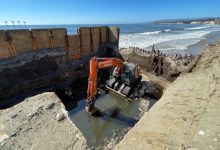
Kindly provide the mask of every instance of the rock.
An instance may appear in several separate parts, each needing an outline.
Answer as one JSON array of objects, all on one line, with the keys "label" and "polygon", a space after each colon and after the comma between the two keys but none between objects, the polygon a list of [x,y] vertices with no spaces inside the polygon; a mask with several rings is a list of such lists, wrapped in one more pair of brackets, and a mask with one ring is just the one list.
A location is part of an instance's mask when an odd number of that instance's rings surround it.
[{"label": "rock", "polygon": [[178,77],[180,74],[180,72],[178,71],[170,71],[169,74],[170,77]]},{"label": "rock", "polygon": [[28,114],[27,117],[32,117],[32,114]]},{"label": "rock", "polygon": [[52,108],[56,105],[55,104],[54,102],[50,103],[49,103],[46,108],[48,110],[54,109]]},{"label": "rock", "polygon": [[143,90],[147,89],[147,86],[145,85],[143,85],[141,89]]},{"label": "rock", "polygon": [[13,119],[18,116],[17,114],[12,114],[14,115],[11,115],[12,120]]},{"label": "rock", "polygon": [[14,132],[10,134],[10,137],[12,137],[16,136],[16,132]]},{"label": "rock", "polygon": [[34,113],[31,114],[31,113],[26,116],[30,118],[28,119],[31,119],[35,116],[39,116],[39,113],[38,112],[34,112]]},{"label": "rock", "polygon": [[2,141],[1,146],[4,146],[5,144],[5,142],[3,142]]},{"label": "rock", "polygon": [[60,122],[61,121],[65,119],[67,117],[63,114],[57,114],[56,116],[56,120]]},{"label": "rock", "polygon": [[137,97],[138,95],[138,93],[136,91],[134,94],[134,97]]},{"label": "rock", "polygon": [[27,132],[31,129],[33,128],[31,126],[30,128],[24,129],[23,132]]},{"label": "rock", "polygon": [[186,121],[186,118],[184,117],[182,117],[182,120]]},{"label": "rock", "polygon": [[146,81],[142,81],[142,89],[146,91],[146,93],[150,93],[156,90],[155,86],[151,83]]},{"label": "rock", "polygon": [[114,139],[117,135],[117,133],[114,132],[113,135]]},{"label": "rock", "polygon": [[205,135],[205,132],[202,130],[200,130],[199,133],[201,135]]},{"label": "rock", "polygon": [[139,96],[143,96],[143,95],[145,91],[142,89],[140,89],[139,92]]},{"label": "rock", "polygon": [[132,99],[134,98],[134,95],[132,94],[128,97]]},{"label": "rock", "polygon": [[142,84],[140,83],[139,83],[136,88],[138,89],[141,88]]},{"label": "rock", "polygon": [[5,134],[4,135],[0,135],[0,143],[4,141],[5,139],[9,138],[9,136]]}]

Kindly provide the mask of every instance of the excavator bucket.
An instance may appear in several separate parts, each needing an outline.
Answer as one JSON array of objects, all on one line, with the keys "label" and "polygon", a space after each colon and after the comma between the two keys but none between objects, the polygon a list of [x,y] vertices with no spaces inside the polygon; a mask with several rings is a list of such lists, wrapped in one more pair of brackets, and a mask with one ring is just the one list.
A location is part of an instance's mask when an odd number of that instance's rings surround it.
[{"label": "excavator bucket", "polygon": [[95,115],[100,113],[100,112],[98,108],[94,106],[95,107],[90,108],[87,106],[86,105],[86,110],[90,115],[97,116]]}]

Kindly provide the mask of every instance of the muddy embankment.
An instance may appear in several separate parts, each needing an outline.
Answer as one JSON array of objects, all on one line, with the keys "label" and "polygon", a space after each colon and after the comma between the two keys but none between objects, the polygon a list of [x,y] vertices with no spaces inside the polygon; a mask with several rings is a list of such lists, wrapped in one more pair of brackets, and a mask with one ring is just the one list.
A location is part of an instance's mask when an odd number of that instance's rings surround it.
[{"label": "muddy embankment", "polygon": [[207,45],[200,55],[196,57],[192,64],[189,64],[190,68],[186,68],[182,73],[168,88],[160,100],[151,108],[149,112],[146,112],[139,122],[133,127],[115,149],[155,149],[160,150],[164,149],[168,150],[175,149],[181,150],[190,149],[220,149],[219,139],[220,141],[220,119],[219,115],[220,99],[220,86],[219,82],[220,74],[220,42],[216,45]]},{"label": "muddy embankment", "polygon": [[38,52],[29,52],[20,54],[14,58],[4,59],[0,60],[0,89],[1,93],[5,93],[0,95],[0,107],[5,108],[10,106],[17,102],[21,101],[25,97],[46,91],[52,91],[59,88],[62,88],[69,84],[73,81],[80,77],[86,76],[88,71],[88,62],[89,58],[85,57],[81,59],[77,60],[70,59],[67,55],[67,51],[62,48],[56,48],[52,49],[45,49]]}]

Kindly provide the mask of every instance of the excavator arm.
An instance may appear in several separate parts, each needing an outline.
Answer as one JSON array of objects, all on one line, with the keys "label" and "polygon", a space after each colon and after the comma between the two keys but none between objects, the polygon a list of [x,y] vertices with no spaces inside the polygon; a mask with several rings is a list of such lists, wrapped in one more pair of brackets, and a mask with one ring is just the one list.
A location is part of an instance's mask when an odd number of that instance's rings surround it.
[{"label": "excavator arm", "polygon": [[124,65],[124,61],[122,59],[116,58],[101,58],[93,57],[90,61],[90,69],[88,82],[87,99],[86,109],[88,112],[92,112],[92,110],[94,107],[95,100],[96,88],[97,81],[98,69],[101,68],[117,67],[121,68],[121,71]]}]

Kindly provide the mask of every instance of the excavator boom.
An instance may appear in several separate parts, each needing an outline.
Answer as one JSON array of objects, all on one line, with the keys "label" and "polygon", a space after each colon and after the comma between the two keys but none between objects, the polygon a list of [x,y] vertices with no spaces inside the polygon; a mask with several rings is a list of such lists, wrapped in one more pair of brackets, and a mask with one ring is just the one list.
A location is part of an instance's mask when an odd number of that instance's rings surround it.
[{"label": "excavator boom", "polygon": [[91,112],[94,107],[95,98],[96,90],[97,79],[98,71],[99,68],[105,68],[114,67],[118,67],[122,69],[122,68],[124,65],[124,61],[122,59],[116,58],[101,58],[93,57],[90,61],[90,70],[88,82],[87,99],[86,110],[89,112]]}]

